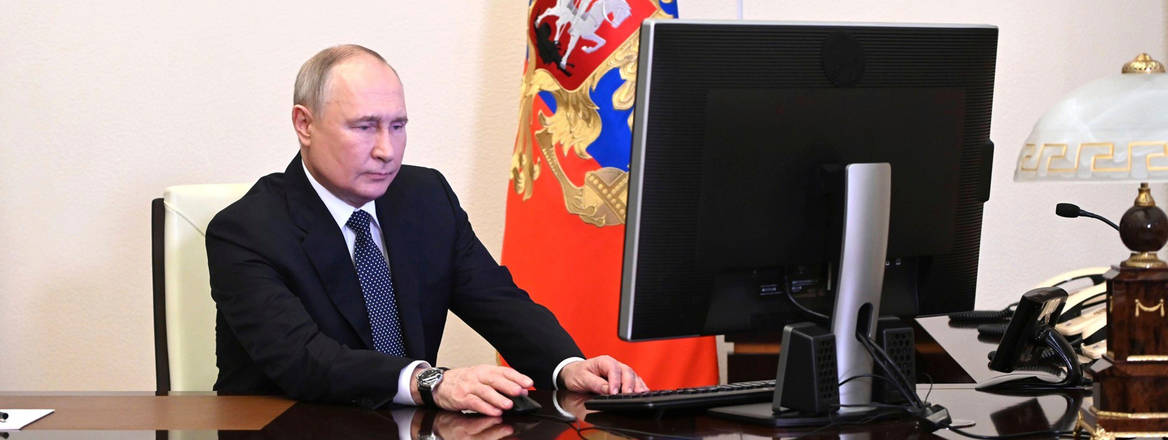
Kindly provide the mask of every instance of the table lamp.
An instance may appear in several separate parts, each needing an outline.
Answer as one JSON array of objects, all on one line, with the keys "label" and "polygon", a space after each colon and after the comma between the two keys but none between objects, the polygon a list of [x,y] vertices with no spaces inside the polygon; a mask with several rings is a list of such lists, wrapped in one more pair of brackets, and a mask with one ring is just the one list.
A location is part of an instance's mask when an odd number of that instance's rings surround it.
[{"label": "table lamp", "polygon": [[1078,427],[1097,439],[1112,439],[1121,437],[1168,436],[1168,321],[1164,305],[1168,292],[1168,265],[1155,254],[1168,240],[1168,217],[1152,200],[1148,182],[1168,180],[1168,100],[1168,77],[1162,64],[1143,53],[1124,66],[1121,74],[1096,80],[1074,91],[1046,112],[1035,126],[1020,153],[1014,175],[1015,181],[1140,182],[1134,205],[1126,211],[1119,225],[1120,237],[1132,254],[1106,274],[1109,297],[1107,305],[1107,353],[1090,368],[1094,383],[1092,404],[1081,409]]}]

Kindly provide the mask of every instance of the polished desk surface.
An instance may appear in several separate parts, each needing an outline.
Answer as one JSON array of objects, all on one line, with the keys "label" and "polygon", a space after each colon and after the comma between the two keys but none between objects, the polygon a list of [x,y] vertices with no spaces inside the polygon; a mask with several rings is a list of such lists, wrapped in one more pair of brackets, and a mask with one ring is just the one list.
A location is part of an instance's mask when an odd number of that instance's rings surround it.
[{"label": "polished desk surface", "polygon": [[[416,437],[424,419],[431,419],[436,433],[443,438],[578,438],[576,430],[585,438],[721,438],[730,437],[846,439],[964,438],[948,431],[922,433],[915,422],[907,419],[818,430],[782,430],[721,419],[694,412],[636,416],[585,411],[582,406],[588,395],[534,390],[531,395],[545,407],[536,415],[493,418],[427,409],[402,408],[373,411],[340,406],[300,403],[278,397],[254,396],[218,396],[208,393],[176,393],[165,397],[144,393],[0,393],[0,408],[54,408],[55,412],[20,431],[0,432],[0,439],[121,438],[217,438],[230,439]],[[920,385],[922,397],[928,392],[928,401],[947,407],[953,419],[974,422],[966,431],[984,435],[1007,434],[1051,429],[1071,430],[1081,395],[1003,396],[977,392],[968,384]],[[921,323],[963,365],[969,365],[969,376],[982,380],[990,374],[983,359],[993,345],[977,341],[971,330],[949,329],[939,318],[926,318]]]}]

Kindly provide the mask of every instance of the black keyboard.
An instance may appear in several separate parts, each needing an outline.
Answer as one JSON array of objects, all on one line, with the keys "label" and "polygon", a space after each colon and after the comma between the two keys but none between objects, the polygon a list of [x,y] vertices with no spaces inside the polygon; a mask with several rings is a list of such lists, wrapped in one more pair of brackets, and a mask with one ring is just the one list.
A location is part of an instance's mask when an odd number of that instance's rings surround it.
[{"label": "black keyboard", "polygon": [[608,411],[635,411],[698,408],[706,408],[751,403],[767,402],[773,399],[775,380],[742,382],[702,387],[652,391],[643,393],[605,395],[593,397],[584,404],[588,410]]}]

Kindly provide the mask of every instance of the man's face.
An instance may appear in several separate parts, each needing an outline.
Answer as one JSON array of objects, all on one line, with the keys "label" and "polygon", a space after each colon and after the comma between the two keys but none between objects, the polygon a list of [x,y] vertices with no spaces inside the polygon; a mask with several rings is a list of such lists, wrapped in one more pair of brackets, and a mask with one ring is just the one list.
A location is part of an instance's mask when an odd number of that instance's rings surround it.
[{"label": "man's face", "polygon": [[294,106],[293,121],[300,141],[303,161],[315,179],[335,195],[352,206],[358,207],[383,195],[399,170],[406,143],[406,127],[407,118],[403,88],[397,76],[387,65],[372,57],[361,55],[349,59],[333,67],[325,89],[321,107],[314,113],[301,106]]}]

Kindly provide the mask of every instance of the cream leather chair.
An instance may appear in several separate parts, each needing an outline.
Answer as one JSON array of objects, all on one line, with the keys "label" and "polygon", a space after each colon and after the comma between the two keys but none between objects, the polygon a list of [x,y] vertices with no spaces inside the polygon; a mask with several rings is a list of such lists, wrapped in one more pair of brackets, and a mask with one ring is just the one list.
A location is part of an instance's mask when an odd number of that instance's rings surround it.
[{"label": "cream leather chair", "polygon": [[214,215],[241,197],[252,185],[248,184],[211,184],[174,186],[166,188],[162,198],[154,199],[152,205],[152,239],[155,337],[157,386],[158,393],[173,391],[210,391],[217,377],[215,349],[215,305],[211,297],[205,245],[205,230]]}]

